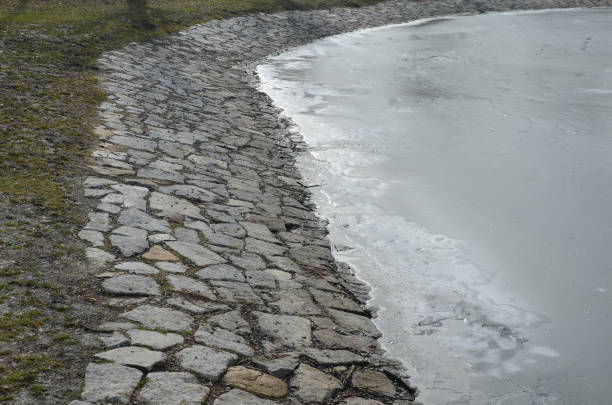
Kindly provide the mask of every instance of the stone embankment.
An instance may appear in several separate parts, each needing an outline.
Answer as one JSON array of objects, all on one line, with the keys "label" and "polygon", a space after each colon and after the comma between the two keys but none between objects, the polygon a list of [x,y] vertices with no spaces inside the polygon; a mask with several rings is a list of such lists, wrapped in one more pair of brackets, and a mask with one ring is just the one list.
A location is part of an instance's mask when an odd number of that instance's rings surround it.
[{"label": "stone embankment", "polygon": [[[87,259],[101,270],[95,286],[108,297],[104,304],[121,311],[115,321],[91,326],[105,347],[88,365],[81,399],[71,405],[111,403],[173,404],[302,404],[317,403],[360,404],[405,404],[414,401],[415,391],[398,362],[385,357],[376,340],[380,335],[366,306],[369,288],[356,279],[348,267],[334,261],[324,221],[317,217],[294,164],[299,142],[287,135],[269,98],[255,89],[254,63],[267,55],[332,34],[437,15],[498,9],[564,7],[580,5],[571,1],[412,2],[393,1],[366,8],[247,16],[205,23],[173,35],[105,54],[100,61],[102,85],[109,97],[100,107],[99,146],[93,153],[92,174],[84,183],[85,195],[93,201],[89,222],[78,235],[89,243]],[[605,5],[594,1],[585,5]]]}]

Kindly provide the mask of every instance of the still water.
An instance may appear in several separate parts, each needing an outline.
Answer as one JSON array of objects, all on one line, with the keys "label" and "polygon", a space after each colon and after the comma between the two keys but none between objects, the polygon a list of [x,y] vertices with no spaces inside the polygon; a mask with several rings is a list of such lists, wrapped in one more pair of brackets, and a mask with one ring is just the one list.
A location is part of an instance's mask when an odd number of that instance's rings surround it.
[{"label": "still water", "polygon": [[376,323],[384,333],[382,343],[391,354],[405,362],[421,392],[420,400],[429,404],[612,404],[612,86],[612,8],[506,13],[451,17],[360,31],[315,42],[272,58],[258,68],[262,87],[295,123],[295,129],[313,149],[299,159],[302,171],[313,187],[320,214],[330,220],[331,238],[338,248],[336,257],[353,265],[375,291],[371,304],[381,308]]}]

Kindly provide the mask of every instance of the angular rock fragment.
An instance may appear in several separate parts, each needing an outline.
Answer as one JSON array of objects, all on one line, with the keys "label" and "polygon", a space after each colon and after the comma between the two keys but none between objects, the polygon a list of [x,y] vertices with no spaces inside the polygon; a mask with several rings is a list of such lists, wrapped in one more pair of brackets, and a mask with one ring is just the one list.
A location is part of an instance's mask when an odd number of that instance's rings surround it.
[{"label": "angular rock fragment", "polygon": [[252,356],[254,353],[253,349],[249,346],[247,341],[242,337],[220,327],[214,327],[209,324],[203,324],[196,332],[194,336],[195,341],[209,346],[232,351],[245,356]]},{"label": "angular rock fragment", "polygon": [[368,336],[377,337],[381,336],[380,332],[369,318],[354,314],[332,309],[329,313],[343,331],[350,333],[361,333]]},{"label": "angular rock fragment", "polygon": [[223,373],[227,370],[228,366],[237,360],[238,356],[232,353],[226,352],[203,346],[193,346],[182,350],[175,355],[180,363],[182,368],[191,371],[208,380],[215,381],[219,379]]},{"label": "angular rock fragment", "polygon": [[168,222],[166,220],[155,218],[136,208],[129,208],[121,213],[118,219],[119,224],[142,229],[152,232],[159,232],[170,233],[171,229]]},{"label": "angular rock fragment", "polygon": [[115,364],[99,364],[91,363],[87,366],[85,378],[85,384],[81,396],[83,400],[93,403],[103,403],[128,404],[133,391],[136,389],[142,377],[143,373],[136,369]]},{"label": "angular rock fragment", "polygon": [[194,318],[182,312],[167,308],[161,308],[148,305],[143,305],[122,315],[124,317],[133,321],[141,323],[145,327],[151,329],[161,329],[171,331],[179,331],[191,330],[191,326]]},{"label": "angular rock fragment", "polygon": [[248,270],[262,270],[266,268],[266,264],[261,257],[255,254],[251,253],[245,253],[240,256],[231,256],[229,259],[233,264],[241,268]]},{"label": "angular rock fragment", "polygon": [[119,347],[128,346],[130,342],[128,338],[127,338],[122,334],[118,332],[113,332],[112,335],[102,335],[98,337],[104,346],[110,349]]},{"label": "angular rock fragment", "polygon": [[142,255],[142,257],[148,260],[174,261],[179,261],[179,258],[173,254],[169,251],[159,246],[155,245],[156,246],[151,247],[147,252]]},{"label": "angular rock fragment", "polygon": [[223,382],[231,387],[241,389],[255,394],[273,398],[281,398],[286,396],[288,391],[287,384],[282,380],[257,370],[251,369],[241,366],[230,367],[223,379]]},{"label": "angular rock fragment", "polygon": [[342,383],[336,378],[306,364],[302,363],[295,372],[295,375],[290,382],[290,386],[295,389],[295,395],[301,400],[306,403],[323,403],[332,397],[334,392],[343,387]]},{"label": "angular rock fragment", "polygon": [[204,403],[210,392],[209,388],[200,384],[195,376],[189,373],[183,372],[156,372],[147,374],[146,382],[138,396],[140,402],[147,405],[200,405]]},{"label": "angular rock fragment", "polygon": [[170,248],[199,266],[204,266],[212,264],[224,263],[226,260],[217,254],[209,250],[198,244],[185,242],[174,241],[166,243]]},{"label": "angular rock fragment", "polygon": [[247,283],[240,283],[236,282],[212,280],[211,283],[216,287],[216,291],[220,298],[225,301],[235,303],[258,304],[263,304],[259,297]]},{"label": "angular rock fragment", "polygon": [[167,280],[172,289],[176,291],[186,292],[198,295],[207,298],[211,300],[215,300],[216,298],[210,287],[204,283],[188,277],[182,276],[172,275],[168,275]]},{"label": "angular rock fragment", "polygon": [[155,274],[159,271],[153,267],[142,262],[124,262],[114,266],[116,270],[121,270],[136,274]]},{"label": "angular rock fragment", "polygon": [[150,370],[157,365],[166,360],[165,354],[139,347],[129,346],[131,347],[121,347],[104,352],[95,354],[97,358],[114,362],[122,365],[134,367],[141,369]]},{"label": "angular rock fragment", "polygon": [[112,245],[118,248],[125,257],[129,257],[146,250],[149,246],[147,239],[147,231],[127,226],[121,226],[113,231],[109,238]]},{"label": "angular rock fragment", "polygon": [[386,396],[393,397],[396,393],[396,388],[388,377],[383,373],[372,370],[357,370],[352,374],[351,384],[357,388]]},{"label": "angular rock fragment", "polygon": [[177,213],[184,216],[194,218],[203,219],[200,213],[200,209],[189,201],[171,196],[169,195],[156,192],[153,192],[149,200],[150,207],[152,209],[170,213]]},{"label": "angular rock fragment", "polygon": [[78,233],[79,238],[83,240],[85,240],[89,242],[94,246],[103,246],[104,244],[104,236],[101,232],[92,230],[83,230]]},{"label": "angular rock fragment", "polygon": [[213,405],[277,405],[277,403],[273,401],[265,399],[259,397],[242,390],[238,389],[232,389],[232,390],[218,397],[213,403]]},{"label": "angular rock fragment", "polygon": [[88,214],[89,218],[89,222],[85,225],[84,230],[90,230],[102,232],[106,232],[110,230],[111,226],[109,223],[109,214],[104,212],[100,213],[101,212],[96,212]]},{"label": "angular rock fragment", "polygon": [[171,305],[188,311],[195,314],[202,314],[225,310],[231,309],[227,305],[207,302],[200,301],[192,302],[185,300],[181,298],[170,298],[167,302]]},{"label": "angular rock fragment", "polygon": [[353,353],[347,350],[315,349],[317,348],[307,348],[304,353],[310,358],[320,365],[323,366],[342,365],[359,363],[363,363],[364,359],[359,355]]},{"label": "angular rock fragment", "polygon": [[253,310],[252,314],[257,319],[258,327],[261,333],[274,339],[274,344],[285,348],[301,350],[311,345],[311,324],[309,320],[305,318],[295,316],[270,314]]},{"label": "angular rock fragment", "polygon": [[274,358],[256,357],[252,358],[253,363],[265,369],[270,374],[276,377],[282,378],[292,373],[299,363],[299,355],[296,353],[284,353]]},{"label": "angular rock fragment", "polygon": [[102,284],[103,289],[111,294],[132,295],[150,295],[154,296],[160,294],[158,284],[152,279],[148,277],[136,275],[122,275],[105,280]]},{"label": "angular rock fragment", "polygon": [[148,347],[155,350],[165,350],[169,348],[183,343],[184,339],[182,336],[174,333],[163,333],[152,331],[137,329],[132,329],[127,331],[127,333],[131,340],[132,345]]},{"label": "angular rock fragment", "polygon": [[202,279],[209,279],[231,281],[244,282],[245,278],[241,272],[232,266],[225,264],[219,264],[217,265],[213,265],[205,268],[196,273],[196,277],[197,276]]},{"label": "angular rock fragment", "polygon": [[155,266],[164,271],[172,273],[184,273],[187,271],[187,267],[181,263],[163,262],[158,262],[154,264],[156,265]]},{"label": "angular rock fragment", "polygon": [[248,322],[243,319],[240,315],[238,310],[228,312],[212,316],[208,318],[208,322],[213,325],[218,325],[223,328],[230,331],[243,335],[247,335],[251,333],[251,329]]},{"label": "angular rock fragment", "polygon": [[314,338],[320,342],[326,347],[331,348],[347,348],[356,350],[367,353],[375,350],[377,346],[376,340],[370,337],[358,335],[342,335],[330,329],[321,329],[313,332]]}]

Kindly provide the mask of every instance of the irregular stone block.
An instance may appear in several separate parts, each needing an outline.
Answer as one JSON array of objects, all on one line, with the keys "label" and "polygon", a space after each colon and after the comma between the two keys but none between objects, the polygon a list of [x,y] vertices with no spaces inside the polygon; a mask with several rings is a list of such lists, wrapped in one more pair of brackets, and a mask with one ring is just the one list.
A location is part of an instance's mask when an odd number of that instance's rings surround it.
[{"label": "irregular stone block", "polygon": [[396,394],[396,389],[391,380],[383,373],[372,370],[357,370],[352,374],[351,384],[355,387],[364,390],[387,396],[392,397]]},{"label": "irregular stone block", "polygon": [[113,231],[109,238],[112,245],[118,248],[125,257],[128,257],[146,250],[149,246],[147,239],[147,232],[141,229],[125,226],[121,226]]},{"label": "irregular stone block", "polygon": [[95,354],[97,358],[114,362],[122,365],[134,367],[147,370],[150,370],[161,362],[165,361],[166,357],[164,353],[149,350],[144,348],[130,346],[132,347],[121,347],[104,352]]},{"label": "irregular stone block", "polygon": [[199,266],[204,266],[212,264],[224,263],[226,260],[217,254],[209,250],[198,244],[175,241],[166,243],[169,247],[181,255],[192,261],[195,264]]},{"label": "irregular stone block", "polygon": [[381,333],[376,327],[370,319],[366,317],[332,309],[328,312],[344,332],[345,331],[351,333],[357,332],[374,337],[380,337]]},{"label": "irregular stone block", "polygon": [[182,276],[172,275],[168,275],[167,280],[172,289],[176,291],[186,292],[199,295],[203,297],[207,298],[215,301],[216,297],[210,288],[204,283],[188,277]]},{"label": "irregular stone block", "polygon": [[131,340],[132,345],[143,346],[156,350],[164,350],[183,343],[185,339],[180,335],[172,333],[163,333],[152,331],[137,329],[132,329],[127,331],[127,333]]},{"label": "irregular stone block", "polygon": [[200,405],[205,402],[211,389],[198,383],[197,378],[190,373],[182,372],[156,372],[147,374],[146,382],[138,396],[139,401],[148,405]]},{"label": "irregular stone block", "polygon": [[209,266],[203,269],[196,273],[196,277],[197,276],[202,279],[208,279],[221,280],[243,282],[245,281],[243,274],[238,270],[232,266],[225,264],[219,264],[215,265]]},{"label": "irregular stone block", "polygon": [[290,385],[295,391],[295,395],[301,400],[306,403],[323,403],[329,399],[336,390],[343,388],[342,383],[336,378],[306,364],[302,363],[295,372],[295,376],[291,380]]},{"label": "irregular stone block", "polygon": [[180,362],[181,367],[187,370],[192,371],[203,378],[213,381],[218,380],[227,369],[227,367],[238,359],[238,356],[232,353],[222,351],[202,346],[193,346],[182,350],[175,355]]},{"label": "irregular stone block", "polygon": [[242,337],[220,327],[214,327],[209,324],[202,324],[200,328],[196,332],[194,338],[196,342],[204,344],[208,346],[229,350],[245,356],[251,356],[255,353],[246,340]]},{"label": "irregular stone block", "polygon": [[211,324],[217,324],[221,327],[227,330],[243,335],[247,335],[251,333],[251,329],[248,322],[243,319],[240,315],[240,312],[237,310],[232,311],[209,317],[207,321]]},{"label": "irregular stone block", "polygon": [[143,305],[122,315],[123,317],[140,323],[145,327],[152,329],[161,329],[171,331],[179,331],[191,330],[191,326],[194,318],[182,312],[171,309],[155,307],[148,305]]},{"label": "irregular stone block", "polygon": [[305,354],[321,366],[327,366],[348,364],[363,363],[364,361],[363,357],[346,350],[339,350],[323,349],[309,348],[305,350]]},{"label": "irregular stone block", "polygon": [[164,212],[178,213],[178,214],[193,218],[204,219],[200,214],[200,209],[189,201],[157,192],[153,192],[149,200],[149,204],[152,209]]},{"label": "irregular stone block", "polygon": [[238,389],[232,389],[232,390],[218,397],[212,404],[217,405],[277,405],[277,403],[273,401],[264,399],[256,396],[245,391]]},{"label": "irregular stone block", "polygon": [[237,366],[229,368],[222,381],[231,387],[245,390],[252,393],[274,398],[281,398],[287,395],[288,388],[286,383],[282,380],[257,370],[251,369],[241,366]]},{"label": "irregular stone block", "polygon": [[81,397],[83,400],[94,403],[105,403],[128,404],[133,391],[136,389],[142,377],[143,373],[136,369],[115,364],[99,364],[91,363],[87,366],[85,378],[85,385]]},{"label": "irregular stone block", "polygon": [[103,289],[111,294],[138,295],[160,295],[158,284],[152,279],[148,277],[136,275],[122,275],[105,280],[102,284]]},{"label": "irregular stone block", "polygon": [[301,350],[311,345],[311,324],[309,320],[305,318],[295,316],[271,314],[257,311],[251,312],[257,320],[260,331],[265,335],[273,338],[277,344],[287,348]]},{"label": "irregular stone block", "polygon": [[142,262],[124,262],[114,266],[118,270],[127,271],[131,273],[140,274],[155,274],[159,271],[155,268]]}]

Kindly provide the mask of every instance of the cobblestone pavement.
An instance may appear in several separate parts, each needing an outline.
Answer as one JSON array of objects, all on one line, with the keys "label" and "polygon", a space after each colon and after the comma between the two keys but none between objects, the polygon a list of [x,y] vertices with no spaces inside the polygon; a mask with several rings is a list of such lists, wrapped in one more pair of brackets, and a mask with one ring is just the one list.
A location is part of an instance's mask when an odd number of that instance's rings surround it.
[{"label": "cobblestone pavement", "polygon": [[[247,16],[201,24],[174,35],[105,54],[100,61],[101,81],[109,99],[100,106],[99,148],[93,152],[92,175],[84,183],[86,196],[96,201],[89,222],[78,235],[92,245],[87,250],[88,260],[100,270],[99,286],[108,296],[107,304],[123,311],[117,321],[92,326],[107,349],[95,355],[87,369],[81,399],[71,405],[110,403],[175,404],[303,404],[312,403],[369,404],[405,404],[414,401],[415,391],[398,362],[385,357],[376,340],[380,335],[365,304],[369,288],[356,279],[348,267],[333,260],[324,222],[314,214],[307,189],[301,185],[294,158],[301,142],[288,136],[269,98],[255,89],[254,63],[267,55],[331,34],[430,16],[487,9],[535,8],[579,5],[572,1],[500,1],[476,3],[394,1],[367,8]],[[605,5],[605,0],[587,5]]]}]

